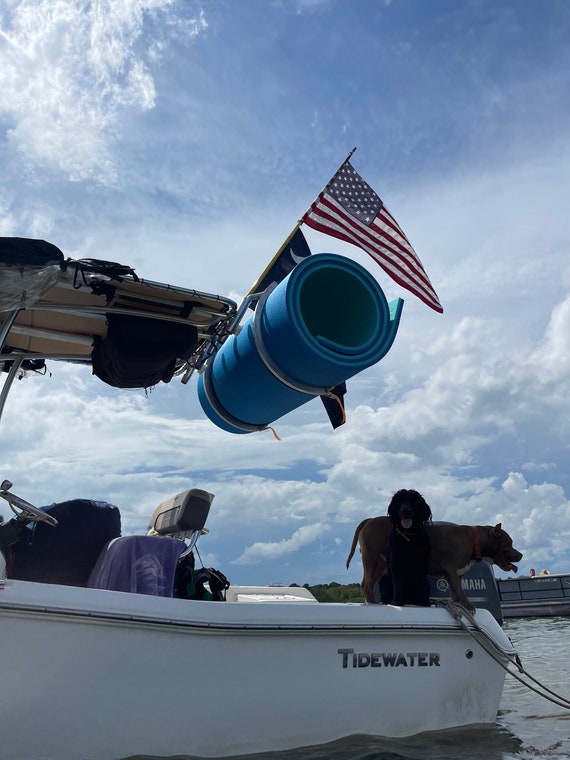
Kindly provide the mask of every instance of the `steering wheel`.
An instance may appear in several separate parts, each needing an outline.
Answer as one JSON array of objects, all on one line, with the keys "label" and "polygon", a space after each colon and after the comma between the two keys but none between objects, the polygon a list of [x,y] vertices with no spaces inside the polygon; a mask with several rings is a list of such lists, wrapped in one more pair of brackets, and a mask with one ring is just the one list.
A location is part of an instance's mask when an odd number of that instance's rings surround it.
[{"label": "steering wheel", "polygon": [[8,491],[13,485],[10,481],[6,480],[0,484],[0,497],[4,498],[8,503],[11,509],[19,520],[42,522],[53,527],[58,526],[58,521],[46,512],[37,508],[18,496]]}]

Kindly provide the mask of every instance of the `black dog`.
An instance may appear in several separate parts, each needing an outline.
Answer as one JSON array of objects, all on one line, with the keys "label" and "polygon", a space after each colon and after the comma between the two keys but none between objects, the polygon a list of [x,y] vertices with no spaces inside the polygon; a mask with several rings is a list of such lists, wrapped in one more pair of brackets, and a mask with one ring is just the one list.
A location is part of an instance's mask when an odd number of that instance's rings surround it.
[{"label": "black dog", "polygon": [[389,541],[389,571],[380,579],[380,601],[385,604],[429,606],[430,589],[427,577],[431,546],[426,526],[432,519],[431,509],[421,494],[414,490],[402,489],[395,493],[388,508],[388,515],[392,523],[392,528]]}]

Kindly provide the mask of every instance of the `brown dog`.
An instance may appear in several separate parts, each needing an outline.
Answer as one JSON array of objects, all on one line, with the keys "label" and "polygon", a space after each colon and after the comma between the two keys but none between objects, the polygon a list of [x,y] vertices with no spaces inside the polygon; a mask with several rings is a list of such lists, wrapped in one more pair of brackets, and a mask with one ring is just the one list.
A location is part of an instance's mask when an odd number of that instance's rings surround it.
[{"label": "brown dog", "polygon": [[[523,555],[513,547],[512,539],[507,532],[503,530],[500,523],[495,526],[471,526],[442,522],[435,522],[427,527],[431,545],[431,553],[428,570],[429,575],[445,577],[449,584],[452,599],[470,610],[474,609],[462,589],[460,578],[474,562],[479,560],[483,557],[496,564],[505,572],[511,571],[516,573],[519,569],[512,563],[521,561]],[[363,568],[363,579],[361,585],[367,603],[375,603],[374,594],[374,585],[386,572],[388,565],[389,541],[392,525],[389,517],[376,517],[363,520],[356,529],[351,548],[346,564],[347,569],[355,552],[357,541],[360,545]]]}]

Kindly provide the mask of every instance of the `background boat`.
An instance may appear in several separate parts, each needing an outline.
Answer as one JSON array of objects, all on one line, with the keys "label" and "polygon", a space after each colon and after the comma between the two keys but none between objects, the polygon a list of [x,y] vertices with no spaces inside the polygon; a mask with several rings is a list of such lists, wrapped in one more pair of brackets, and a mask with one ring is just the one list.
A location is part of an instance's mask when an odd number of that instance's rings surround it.
[{"label": "background boat", "polygon": [[543,617],[566,616],[570,615],[570,574],[546,574],[533,577],[498,579],[497,584],[502,612],[505,618],[524,617]]}]

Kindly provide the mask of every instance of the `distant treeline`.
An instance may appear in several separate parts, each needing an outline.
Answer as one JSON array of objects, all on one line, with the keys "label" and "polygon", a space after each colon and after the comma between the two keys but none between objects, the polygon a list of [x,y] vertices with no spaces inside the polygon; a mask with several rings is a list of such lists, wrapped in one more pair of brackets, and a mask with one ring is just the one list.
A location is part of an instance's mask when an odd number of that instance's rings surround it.
[{"label": "distant treeline", "polygon": [[[321,584],[312,586],[308,584],[303,584],[303,587],[307,588],[316,598],[320,602],[347,602],[364,603],[364,597],[360,585],[356,583],[344,585],[334,582],[327,584]],[[299,584],[292,583],[292,587],[298,586]]]}]

